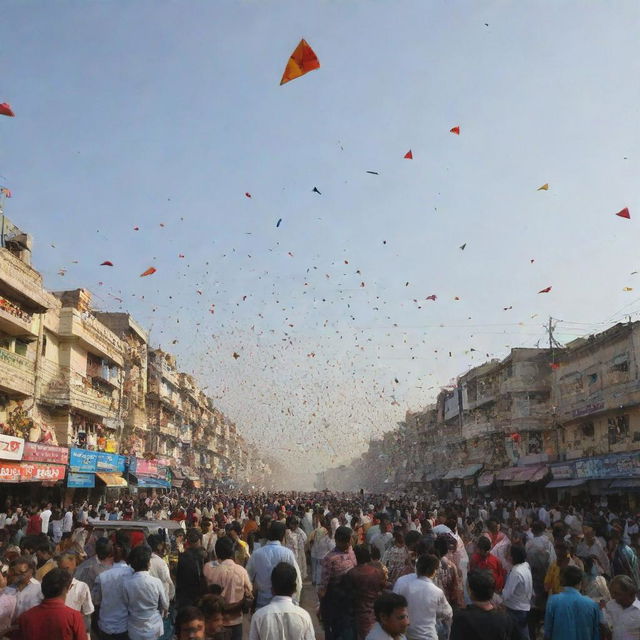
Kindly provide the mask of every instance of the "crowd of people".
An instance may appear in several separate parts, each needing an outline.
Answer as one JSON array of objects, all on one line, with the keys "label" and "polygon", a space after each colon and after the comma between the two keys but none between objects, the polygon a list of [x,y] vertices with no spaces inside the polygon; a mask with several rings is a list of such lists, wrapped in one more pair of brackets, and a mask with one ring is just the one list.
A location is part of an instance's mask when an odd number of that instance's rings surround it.
[{"label": "crowd of people", "polygon": [[[0,637],[15,640],[63,639],[136,640],[241,640],[248,629],[250,640],[311,640],[317,636],[309,609],[318,617],[326,640],[595,640],[640,640],[640,572],[638,562],[640,526],[632,513],[615,513],[599,500],[566,507],[500,500],[443,500],[410,495],[394,500],[382,495],[314,493],[280,493],[231,496],[193,490],[138,498],[124,497],[107,504],[24,505],[9,496],[0,508]],[[131,528],[108,525],[114,521],[132,521]],[[300,607],[303,584],[307,591],[307,608]],[[142,529],[136,522],[148,521]]]}]

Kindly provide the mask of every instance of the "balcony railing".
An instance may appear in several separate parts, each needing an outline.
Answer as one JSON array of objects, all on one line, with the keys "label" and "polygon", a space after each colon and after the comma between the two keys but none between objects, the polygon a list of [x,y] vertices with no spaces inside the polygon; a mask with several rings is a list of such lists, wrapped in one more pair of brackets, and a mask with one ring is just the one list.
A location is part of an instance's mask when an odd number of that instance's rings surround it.
[{"label": "balcony railing", "polygon": [[28,359],[3,348],[0,348],[0,380],[2,380],[2,386],[25,395],[33,395],[34,391],[35,371],[33,362]]}]

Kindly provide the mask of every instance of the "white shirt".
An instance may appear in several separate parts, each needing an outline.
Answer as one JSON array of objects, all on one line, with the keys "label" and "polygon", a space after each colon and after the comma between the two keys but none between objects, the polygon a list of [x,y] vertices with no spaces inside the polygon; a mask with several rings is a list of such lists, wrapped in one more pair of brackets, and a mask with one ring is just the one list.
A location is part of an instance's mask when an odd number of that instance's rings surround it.
[{"label": "white shirt", "polygon": [[161,614],[169,610],[169,604],[163,584],[159,579],[154,577],[147,571],[139,571],[124,579],[123,585],[124,599],[128,609],[127,631],[130,640],[155,640],[164,634],[164,626]]},{"label": "white shirt", "polygon": [[73,519],[73,515],[71,511],[67,511],[64,515],[63,520],[63,533],[66,532],[70,532],[72,531]]},{"label": "white shirt", "polygon": [[89,616],[95,611],[89,588],[87,584],[74,578],[73,578],[65,600],[65,605],[84,614],[82,615]]},{"label": "white shirt", "polygon": [[550,515],[548,511],[543,507],[541,507],[538,512],[538,518],[543,522],[544,522],[547,527],[550,527],[551,522],[550,519]]},{"label": "white shirt", "polygon": [[47,534],[49,526],[49,521],[52,514],[51,509],[46,509],[41,512],[40,517],[41,517],[42,533]]},{"label": "white shirt", "polygon": [[529,564],[525,562],[513,566],[507,577],[505,585],[502,594],[503,602],[504,606],[510,609],[518,611],[530,611],[531,601],[533,593],[532,576]]},{"label": "white shirt", "polygon": [[[384,630],[383,630],[379,623],[376,623],[366,637],[366,640],[396,640]],[[406,635],[400,635],[397,640],[406,640]]]},{"label": "white shirt", "polygon": [[150,565],[149,572],[151,576],[159,579],[162,583],[165,590],[166,597],[169,602],[175,597],[175,586],[171,578],[167,563],[159,556],[155,553],[152,553],[150,561]]},{"label": "white shirt", "polygon": [[637,598],[629,608],[623,608],[613,599],[606,603],[605,614],[607,622],[612,632],[612,640],[635,640],[640,638],[640,602]]},{"label": "white shirt", "polygon": [[271,573],[274,567],[280,562],[285,562],[292,565],[296,569],[297,577],[297,585],[295,599],[299,601],[302,585],[300,571],[295,556],[291,550],[281,545],[280,541],[268,541],[265,546],[254,552],[248,561],[246,569],[252,582],[256,587],[256,606],[261,607],[270,603],[272,597],[271,588]]},{"label": "white shirt", "polygon": [[441,589],[435,585],[431,579],[425,576],[421,576],[394,587],[393,591],[405,597],[408,603],[409,625],[407,636],[409,640],[438,640],[436,628],[436,619],[450,620],[453,614],[452,609]]},{"label": "white shirt", "polygon": [[16,607],[14,613],[14,622],[24,612],[40,604],[44,598],[41,589],[41,585],[33,576],[26,587],[20,591],[15,590],[16,602]]},{"label": "white shirt", "polygon": [[251,623],[249,640],[315,640],[315,635],[311,618],[308,612],[302,608],[294,604],[291,597],[281,596],[274,596],[270,604],[257,610],[252,618]]}]

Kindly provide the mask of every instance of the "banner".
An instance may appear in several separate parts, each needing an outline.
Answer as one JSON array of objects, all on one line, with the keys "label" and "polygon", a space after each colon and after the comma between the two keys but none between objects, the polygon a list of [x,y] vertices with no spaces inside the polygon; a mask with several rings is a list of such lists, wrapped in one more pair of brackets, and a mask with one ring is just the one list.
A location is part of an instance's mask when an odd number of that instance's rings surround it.
[{"label": "banner", "polygon": [[66,468],[62,465],[33,463],[0,463],[0,482],[14,483],[21,482],[54,482],[64,479],[66,472]]},{"label": "banner", "polygon": [[93,473],[96,471],[97,465],[98,452],[75,448],[70,450],[69,463],[70,471],[74,472],[89,473]]},{"label": "banner", "polygon": [[157,476],[158,472],[158,460],[149,460],[141,458],[130,457],[129,462],[129,468],[130,472],[136,475]]},{"label": "banner", "polygon": [[91,474],[70,472],[68,476],[67,483],[67,487],[72,488],[95,488],[95,474]]},{"label": "banner", "polygon": [[23,455],[25,441],[24,439],[2,434],[0,434],[0,459],[7,460],[21,460]]},{"label": "banner", "polygon": [[125,457],[117,454],[104,452],[97,452],[96,471],[101,472],[112,472],[123,473],[125,469]]},{"label": "banner", "polygon": [[69,448],[41,444],[29,442],[25,442],[23,458],[24,461],[41,462],[48,462],[67,465],[69,457]]}]

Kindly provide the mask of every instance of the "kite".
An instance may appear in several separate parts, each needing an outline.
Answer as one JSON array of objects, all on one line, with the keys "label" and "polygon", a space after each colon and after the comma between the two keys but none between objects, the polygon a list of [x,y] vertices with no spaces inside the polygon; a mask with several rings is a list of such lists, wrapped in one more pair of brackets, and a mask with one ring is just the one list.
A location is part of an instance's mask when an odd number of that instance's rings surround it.
[{"label": "kite", "polygon": [[623,291],[628,292],[633,291],[633,288],[631,287],[625,287],[624,286]]},{"label": "kite", "polygon": [[251,194],[249,192],[245,192],[245,196],[248,198],[252,198]]},{"label": "kite", "polygon": [[551,369],[556,370],[560,368],[560,364],[556,363],[551,363],[550,365]]},{"label": "kite", "polygon": [[434,293],[426,298],[426,300],[436,301],[437,299],[437,297]]},{"label": "kite", "polygon": [[538,191],[542,191],[540,190],[548,191],[549,189],[549,184],[547,183],[545,183],[536,190]]},{"label": "kite", "polygon": [[450,129],[450,133],[452,133],[456,135],[460,135],[460,126],[455,126]]},{"label": "kite", "polygon": [[320,63],[315,53],[305,40],[302,39],[291,55],[285,68],[280,84],[282,85],[303,75],[313,70],[320,68]]},{"label": "kite", "polygon": [[552,286],[550,286],[543,289],[538,292],[540,294],[544,293],[548,293],[552,290]]},{"label": "kite", "polygon": [[15,117],[15,114],[12,109],[9,103],[0,103],[0,115],[2,115],[10,117]]},{"label": "kite", "polygon": [[630,214],[629,209],[625,207],[625,208],[615,214],[616,216],[627,219],[630,219]]},{"label": "kite", "polygon": [[405,159],[413,159],[412,151],[410,149],[404,156]]},{"label": "kite", "polygon": [[367,170],[366,173],[374,175],[379,175],[379,172],[375,171],[373,171]]},{"label": "kite", "polygon": [[154,267],[150,267],[146,270],[141,274],[140,273],[140,277],[143,277],[148,276],[153,274],[158,270]]},{"label": "kite", "polygon": [[459,249],[464,251],[464,250],[466,247],[466,243],[462,243],[464,244],[459,247]]},{"label": "kite", "polygon": [[5,196],[6,198],[10,198],[12,197],[12,193],[9,189],[5,187],[1,187],[0,190],[0,194],[6,195]]},{"label": "kite", "polygon": [[233,356],[232,357],[237,360],[240,356],[237,352],[233,352]]},{"label": "kite", "polygon": [[139,227],[137,226],[132,229],[135,231],[139,231]]},{"label": "kite", "polygon": [[100,266],[108,266],[112,267],[114,266],[112,262],[107,260],[107,261],[102,262]]},{"label": "kite", "polygon": [[278,219],[276,226],[277,228],[280,227],[280,226],[282,222],[282,218]]},{"label": "kite", "polygon": [[320,195],[321,195],[321,193],[318,189],[318,188],[314,186],[314,189],[313,187],[312,192],[316,193]]}]

